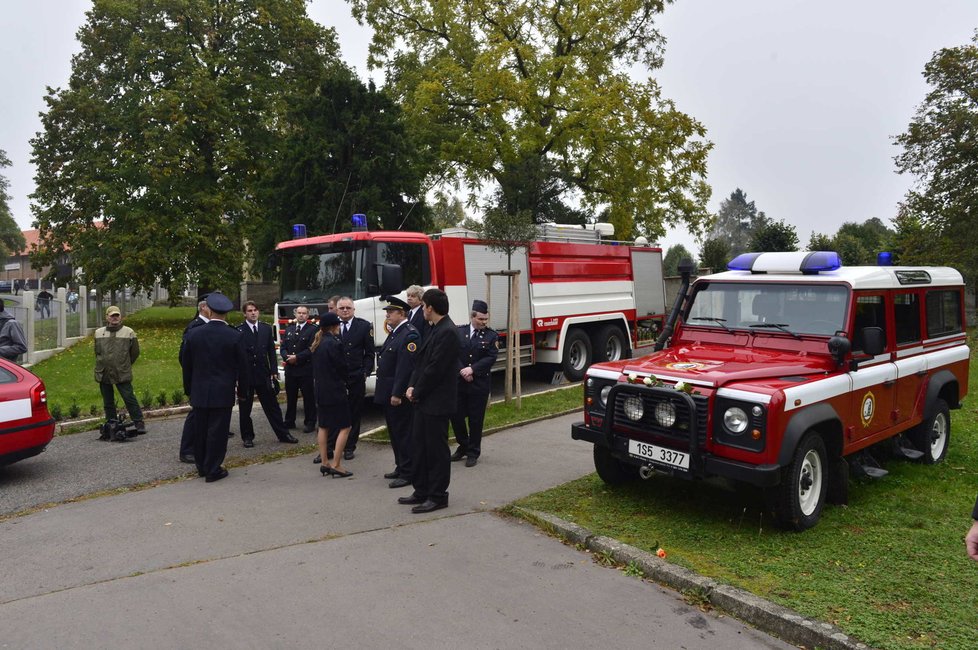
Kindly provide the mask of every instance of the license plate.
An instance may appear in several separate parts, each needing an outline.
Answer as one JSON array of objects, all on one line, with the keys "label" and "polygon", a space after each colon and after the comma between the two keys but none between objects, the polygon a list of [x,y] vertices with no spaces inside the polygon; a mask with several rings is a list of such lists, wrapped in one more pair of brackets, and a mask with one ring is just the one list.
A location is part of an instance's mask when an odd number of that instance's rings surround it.
[{"label": "license plate", "polygon": [[689,454],[655,445],[634,440],[629,440],[629,445],[628,450],[631,455],[660,464],[666,465],[671,467],[689,470]]}]

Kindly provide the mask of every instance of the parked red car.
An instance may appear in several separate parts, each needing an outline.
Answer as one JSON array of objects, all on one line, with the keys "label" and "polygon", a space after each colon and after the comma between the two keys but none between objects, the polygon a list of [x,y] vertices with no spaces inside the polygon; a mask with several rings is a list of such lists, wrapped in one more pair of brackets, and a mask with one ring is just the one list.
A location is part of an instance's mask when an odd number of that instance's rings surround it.
[{"label": "parked red car", "polygon": [[28,370],[4,359],[0,359],[0,466],[5,465],[40,454],[52,440],[56,423],[48,411],[45,386],[42,380]]}]

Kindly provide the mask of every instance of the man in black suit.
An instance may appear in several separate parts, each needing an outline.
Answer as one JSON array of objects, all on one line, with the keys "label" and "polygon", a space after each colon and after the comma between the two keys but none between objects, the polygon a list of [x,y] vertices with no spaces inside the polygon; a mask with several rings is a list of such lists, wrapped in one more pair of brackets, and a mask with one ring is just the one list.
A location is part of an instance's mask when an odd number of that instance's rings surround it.
[{"label": "man in black suit", "polygon": [[310,362],[312,355],[310,348],[316,333],[316,326],[308,321],[309,312],[308,307],[301,305],[294,309],[295,321],[287,327],[281,345],[281,354],[285,363],[286,401],[285,427],[296,428],[296,416],[298,396],[301,390],[304,409],[304,433],[314,432],[317,427],[315,398],[312,366]]},{"label": "man in black suit", "polygon": [[[498,333],[488,326],[489,317],[487,304],[481,300],[474,300],[470,316],[470,324],[458,326],[458,333],[460,340],[460,369],[458,377],[458,409],[450,420],[458,445],[451,459],[457,461],[465,458],[465,467],[475,466],[481,453],[481,442],[483,425],[491,387],[491,369],[498,356]],[[468,431],[465,427],[468,418]]]},{"label": "man in black suit", "polygon": [[246,301],[242,307],[246,321],[236,328],[242,333],[242,340],[249,366],[248,376],[242,381],[244,385],[241,390],[243,398],[239,405],[239,419],[243,446],[247,448],[254,447],[254,430],[251,414],[254,397],[257,393],[264,414],[280,442],[291,443],[299,443],[297,439],[290,434],[284,423],[280,406],[278,402],[278,378],[276,357],[273,338],[274,333],[271,326],[259,320],[260,311],[255,301]]},{"label": "man in black suit", "polygon": [[[365,394],[366,377],[372,373],[374,368],[374,353],[375,349],[373,327],[369,321],[355,316],[354,302],[350,297],[344,296],[337,301],[337,313],[341,321],[340,338],[346,355],[349,374],[347,382],[348,401],[351,418],[351,428],[344,453],[344,460],[350,460],[354,458],[360,430],[361,415]],[[330,454],[334,448],[338,430],[331,430],[327,445]]]},{"label": "man in black suit", "polygon": [[395,470],[384,477],[392,480],[388,487],[397,488],[411,485],[411,443],[412,406],[406,396],[409,380],[413,371],[415,356],[418,350],[419,336],[415,327],[407,322],[408,303],[391,296],[388,306],[384,307],[391,330],[378,355],[374,402],[383,407],[395,461]]},{"label": "man in black suit", "polygon": [[448,434],[449,416],[455,412],[457,401],[457,381],[460,343],[456,328],[448,314],[449,302],[445,293],[437,289],[428,289],[422,299],[425,318],[431,325],[422,343],[406,396],[413,402],[415,409],[412,427],[412,473],[413,495],[397,500],[402,504],[413,504],[413,513],[426,513],[447,507],[451,468]]},{"label": "man in black suit", "polygon": [[229,473],[222,466],[226,453],[228,435],[236,389],[246,379],[248,370],[241,339],[241,333],[228,325],[224,319],[233,306],[230,299],[217,291],[207,296],[207,306],[211,313],[210,322],[189,332],[182,360],[184,389],[194,410],[194,455],[198,473],[209,483],[225,478]]},{"label": "man in black suit", "polygon": [[429,326],[424,317],[424,313],[421,306],[421,302],[424,290],[420,285],[411,285],[406,291],[406,301],[409,307],[409,311],[407,315],[408,322],[416,328],[422,343]]},{"label": "man in black suit", "polygon": [[[181,462],[195,464],[194,451],[193,407],[192,406],[185,420],[181,436],[179,456]],[[206,303],[206,296],[198,302],[198,315],[187,324],[184,330],[179,354],[179,359],[182,366],[185,342],[190,332],[197,327],[206,324],[209,320],[209,313]]]}]

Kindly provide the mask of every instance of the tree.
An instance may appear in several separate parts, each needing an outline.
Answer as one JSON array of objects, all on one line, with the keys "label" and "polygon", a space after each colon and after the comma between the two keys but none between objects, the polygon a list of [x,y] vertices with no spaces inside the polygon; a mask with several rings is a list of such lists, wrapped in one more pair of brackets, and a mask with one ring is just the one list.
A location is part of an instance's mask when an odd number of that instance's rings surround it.
[{"label": "tree", "polygon": [[834,251],[835,249],[833,238],[821,233],[812,232],[807,248],[808,251]]},{"label": "tree", "polygon": [[664,235],[667,225],[678,225],[700,233],[709,217],[705,207],[710,191],[704,179],[708,149],[703,126],[662,97],[655,79],[637,83],[628,70],[639,63],[651,72],[662,65],[663,38],[654,28],[653,19],[664,9],[662,0],[590,4],[519,0],[504,3],[484,1],[350,0],[355,17],[373,28],[370,65],[386,67],[389,83],[402,103],[412,125],[423,131],[444,165],[474,187],[493,181],[501,190],[506,212],[529,210],[535,219],[546,219],[542,205],[559,210],[555,196],[565,205],[576,203],[591,213],[607,206],[619,237],[627,238],[636,230],[654,240]]},{"label": "tree", "polygon": [[[23,234],[13,217],[9,207],[10,196],[8,192],[10,181],[0,172],[0,260],[14,252],[22,250],[26,244]],[[11,162],[4,150],[0,149],[0,170],[10,166]]]},{"label": "tree", "polygon": [[466,218],[464,206],[462,202],[457,198],[446,194],[442,192],[435,192],[435,202],[431,206],[431,211],[433,227],[432,231],[437,233],[447,228],[453,228],[460,227]]},{"label": "tree", "polygon": [[278,145],[288,96],[311,93],[321,79],[325,61],[337,52],[334,36],[306,17],[304,0],[141,0],[137,2],[95,0],[78,35],[82,50],[72,59],[72,73],[66,89],[48,89],[41,131],[32,141],[34,163],[38,170],[32,208],[41,234],[34,265],[51,262],[66,245],[88,281],[110,289],[130,285],[149,288],[158,280],[173,293],[190,282],[232,291],[240,280],[247,238],[260,229],[263,218],[258,186]]},{"label": "tree", "polygon": [[758,228],[752,233],[749,246],[749,251],[772,252],[789,252],[797,250],[798,240],[795,228],[782,220],[772,221],[765,225]]},{"label": "tree", "polygon": [[978,167],[978,82],[978,30],[969,44],[938,50],[925,66],[923,74],[931,89],[916,112],[905,132],[895,139],[904,152],[894,158],[899,172],[912,174],[917,180],[916,187],[907,194],[906,208],[927,232],[944,240],[946,257],[941,262],[958,267],[972,284],[978,277],[978,247],[974,246],[974,234],[978,228],[978,187],[975,182],[975,171]]},{"label": "tree", "polygon": [[678,268],[679,263],[684,260],[693,260],[694,256],[681,243],[673,246],[669,247],[663,259],[663,272],[666,277],[679,275]]},{"label": "tree", "polygon": [[754,202],[747,200],[747,194],[737,187],[729,197],[721,202],[716,220],[710,230],[710,237],[725,242],[731,255],[735,256],[748,250],[752,234],[756,230],[768,224],[769,220],[763,211],[758,211]]},{"label": "tree", "polygon": [[700,267],[708,268],[715,272],[726,270],[728,263],[732,258],[728,244],[725,240],[718,238],[708,238],[703,244],[700,253]]},{"label": "tree", "polygon": [[481,233],[487,241],[488,248],[507,255],[507,269],[512,270],[511,260],[512,254],[521,249],[527,249],[532,241],[536,240],[537,234],[536,227],[529,212],[509,213],[499,208],[492,208],[486,212],[482,226]]}]

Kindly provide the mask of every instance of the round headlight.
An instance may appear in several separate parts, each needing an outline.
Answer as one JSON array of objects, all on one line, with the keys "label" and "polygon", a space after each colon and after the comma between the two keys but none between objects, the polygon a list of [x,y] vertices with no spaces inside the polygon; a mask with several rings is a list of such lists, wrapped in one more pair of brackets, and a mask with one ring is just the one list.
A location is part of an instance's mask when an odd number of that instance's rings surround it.
[{"label": "round headlight", "polygon": [[592,378],[588,378],[586,381],[586,387],[588,388],[592,388],[594,384],[594,380]]},{"label": "round headlight", "polygon": [[723,416],[723,422],[726,429],[734,434],[738,434],[742,433],[747,429],[748,423],[748,418],[746,412],[742,409],[738,407],[731,407],[726,410]]},{"label": "round headlight", "polygon": [[601,405],[606,406],[608,397],[610,393],[612,387],[609,385],[603,387],[600,391],[599,396],[599,400]]},{"label": "round headlight", "polygon": [[752,415],[756,417],[760,417],[763,413],[763,409],[759,406],[756,405],[752,407]]},{"label": "round headlight", "polygon": [[641,420],[644,414],[644,408],[641,398],[634,396],[629,396],[624,401],[623,406],[625,414],[630,420],[635,421]]},{"label": "round headlight", "polygon": [[671,402],[663,401],[657,404],[655,408],[655,418],[658,424],[663,427],[668,428],[672,427],[675,423],[677,414],[675,406]]}]

